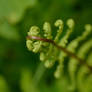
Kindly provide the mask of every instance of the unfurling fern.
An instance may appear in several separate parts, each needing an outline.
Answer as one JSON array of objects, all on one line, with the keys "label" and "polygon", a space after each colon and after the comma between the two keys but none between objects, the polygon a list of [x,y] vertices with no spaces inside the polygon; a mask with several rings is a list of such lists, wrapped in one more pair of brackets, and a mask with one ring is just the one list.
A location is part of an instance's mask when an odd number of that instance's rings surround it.
[{"label": "unfurling fern", "polygon": [[[92,82],[92,39],[91,37],[88,41],[87,38],[92,32],[92,25],[89,24],[85,25],[85,30],[81,36],[79,36],[75,39],[70,42],[68,42],[68,40],[72,32],[73,32],[75,23],[74,23],[73,19],[69,19],[67,22],[68,29],[67,27],[66,34],[62,37],[61,37],[63,30],[64,25],[62,20],[58,20],[55,22],[55,26],[58,27],[57,33],[55,37],[52,36],[52,32],[50,24],[47,22],[44,23],[43,27],[43,31],[39,31],[41,30],[36,26],[32,26],[29,32],[28,33],[26,44],[28,49],[31,51],[33,51],[35,53],[40,53],[40,59],[43,63],[44,62],[45,67],[50,68],[56,63],[54,62],[58,62],[58,64],[55,73],[54,71],[54,75],[57,79],[58,78],[62,77],[64,73],[64,69],[65,65],[64,63],[66,62],[68,63],[67,67],[67,71],[68,71],[70,77],[71,83],[72,88],[76,89],[76,83],[77,85],[78,83],[77,88],[78,88],[80,92],[92,92],[92,86],[91,88]],[[67,58],[68,56],[68,60],[66,60]],[[86,41],[85,43],[83,42]],[[81,46],[80,44],[81,42]],[[76,82],[77,79],[77,83]]]}]

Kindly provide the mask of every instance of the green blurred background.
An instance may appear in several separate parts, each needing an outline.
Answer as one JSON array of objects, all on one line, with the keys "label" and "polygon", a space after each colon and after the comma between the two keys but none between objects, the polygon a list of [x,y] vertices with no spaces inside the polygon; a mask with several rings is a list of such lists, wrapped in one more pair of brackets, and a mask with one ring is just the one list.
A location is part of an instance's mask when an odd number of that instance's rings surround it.
[{"label": "green blurred background", "polygon": [[[73,18],[74,19],[76,24],[75,26],[75,30],[72,36],[71,35],[71,39],[75,38],[76,36],[81,34],[84,29],[84,25],[88,23],[92,24],[92,0],[0,0],[0,92],[70,92],[68,86],[66,85],[70,85],[67,82],[66,77],[64,81],[64,79],[56,80],[53,76],[53,72],[55,69],[56,68],[49,69],[45,69],[43,65],[40,61],[39,58],[39,54],[35,54],[31,52],[30,53],[26,47],[26,39],[27,33],[32,25],[36,25],[40,27],[42,30],[42,26],[45,21],[47,21],[51,23],[53,31],[54,31],[54,27],[53,25],[56,19],[62,19],[66,24],[66,20],[69,18]],[[78,92],[77,90],[73,92]]]}]

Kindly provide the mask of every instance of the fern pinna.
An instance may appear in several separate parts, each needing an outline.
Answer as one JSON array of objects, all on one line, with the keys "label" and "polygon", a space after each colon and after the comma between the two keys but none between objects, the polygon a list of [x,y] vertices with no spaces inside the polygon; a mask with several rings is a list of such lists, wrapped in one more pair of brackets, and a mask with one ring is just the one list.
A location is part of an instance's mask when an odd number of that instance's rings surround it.
[{"label": "fern pinna", "polygon": [[[77,88],[81,91],[79,92],[92,92],[92,86],[91,88],[92,82],[92,48],[92,38],[90,38],[87,40],[86,40],[88,36],[92,33],[92,25],[88,24],[85,25],[85,30],[81,36],[79,36],[75,39],[70,42],[69,43],[69,38],[74,29],[74,26],[75,24],[73,19],[68,19],[67,22],[67,27],[66,34],[63,36],[61,36],[63,31],[64,25],[63,21],[59,19],[55,22],[55,26],[59,28],[58,29],[55,38],[52,34],[51,26],[50,23],[46,22],[45,22],[43,26],[43,30],[41,32],[39,28],[40,27],[34,26],[31,27],[29,32],[28,33],[27,39],[26,43],[28,50],[33,51],[35,53],[40,53],[40,61],[44,62],[45,67],[47,68],[51,68],[55,63],[55,62],[59,62],[58,63],[55,73],[54,71],[54,76],[57,78],[63,77],[65,73],[65,62],[69,62],[67,64],[67,71],[69,75],[71,82],[71,86],[73,90],[76,88]],[[81,45],[79,44],[82,43]],[[84,41],[86,42],[83,42]]]}]

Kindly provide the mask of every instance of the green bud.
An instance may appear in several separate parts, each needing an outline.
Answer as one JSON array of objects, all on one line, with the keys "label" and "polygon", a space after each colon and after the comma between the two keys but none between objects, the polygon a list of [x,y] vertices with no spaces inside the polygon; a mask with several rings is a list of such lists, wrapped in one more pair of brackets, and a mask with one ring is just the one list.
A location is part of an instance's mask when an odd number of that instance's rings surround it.
[{"label": "green bud", "polygon": [[26,45],[29,51],[32,51],[33,49],[33,41],[29,40],[27,40],[26,43]]},{"label": "green bud", "polygon": [[60,27],[58,28],[61,29],[63,28],[63,21],[59,19],[59,20],[56,21],[55,24],[56,27]]},{"label": "green bud", "polygon": [[43,61],[44,61],[46,57],[45,53],[41,52],[40,55],[40,60]]},{"label": "green bud", "polygon": [[40,32],[40,29],[36,26],[32,26],[29,31],[28,34],[30,36],[38,36]]},{"label": "green bud", "polygon": [[90,31],[92,30],[92,28],[91,24],[86,24],[85,26],[85,30]]},{"label": "green bud", "polygon": [[49,60],[45,61],[45,66],[46,68],[50,68],[54,65],[54,61],[47,59]]},{"label": "green bud", "polygon": [[57,31],[57,33],[54,41],[57,42],[58,42],[60,36],[63,30],[63,21],[59,19],[59,20],[56,21],[55,24],[56,27],[60,27],[59,28]]},{"label": "green bud", "polygon": [[62,69],[61,65],[58,65],[56,71],[54,73],[54,77],[58,79],[61,77],[61,69]]},{"label": "green bud", "polygon": [[34,49],[33,47],[33,52],[35,52],[36,53],[40,51],[42,43],[41,41],[37,41],[36,43],[35,41],[33,45]]},{"label": "green bud", "polygon": [[51,33],[51,28],[50,23],[46,22],[45,22],[43,26],[44,33],[44,37],[49,38],[47,39],[51,39],[52,38]]},{"label": "green bud", "polygon": [[[33,40],[35,39],[30,39],[29,41],[29,38],[26,42],[27,47],[29,50],[34,52],[35,53],[39,52],[41,48],[42,42],[43,41]],[[32,37],[30,36],[36,36],[40,37],[40,29],[36,26],[32,26],[29,31],[28,34],[28,36]]]},{"label": "green bud", "polygon": [[68,19],[67,21],[67,25],[69,28],[73,28],[75,23],[74,24],[74,20],[72,19]]}]

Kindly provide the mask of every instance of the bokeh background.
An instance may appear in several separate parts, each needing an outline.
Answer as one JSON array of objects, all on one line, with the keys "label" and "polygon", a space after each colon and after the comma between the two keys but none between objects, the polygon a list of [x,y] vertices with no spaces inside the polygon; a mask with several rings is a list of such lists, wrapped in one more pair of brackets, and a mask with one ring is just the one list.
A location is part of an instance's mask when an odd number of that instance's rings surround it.
[{"label": "bokeh background", "polygon": [[[0,0],[0,92],[70,92],[67,87],[67,80],[56,80],[53,75],[53,70],[54,72],[55,68],[49,69],[45,69],[43,64],[40,62],[39,58],[39,54],[35,54],[32,52],[28,51],[28,50],[26,47],[26,39],[27,33],[32,25],[36,25],[40,27],[42,30],[42,26],[45,21],[47,21],[51,23],[53,31],[54,33],[54,26],[53,28],[54,22],[58,19],[62,19],[66,24],[66,20],[70,18],[72,18],[74,19],[76,24],[75,26],[75,30],[71,38],[72,39],[78,35],[80,35],[84,29],[84,25],[89,23],[92,24],[92,0]],[[77,92],[79,91],[74,91]]]}]

